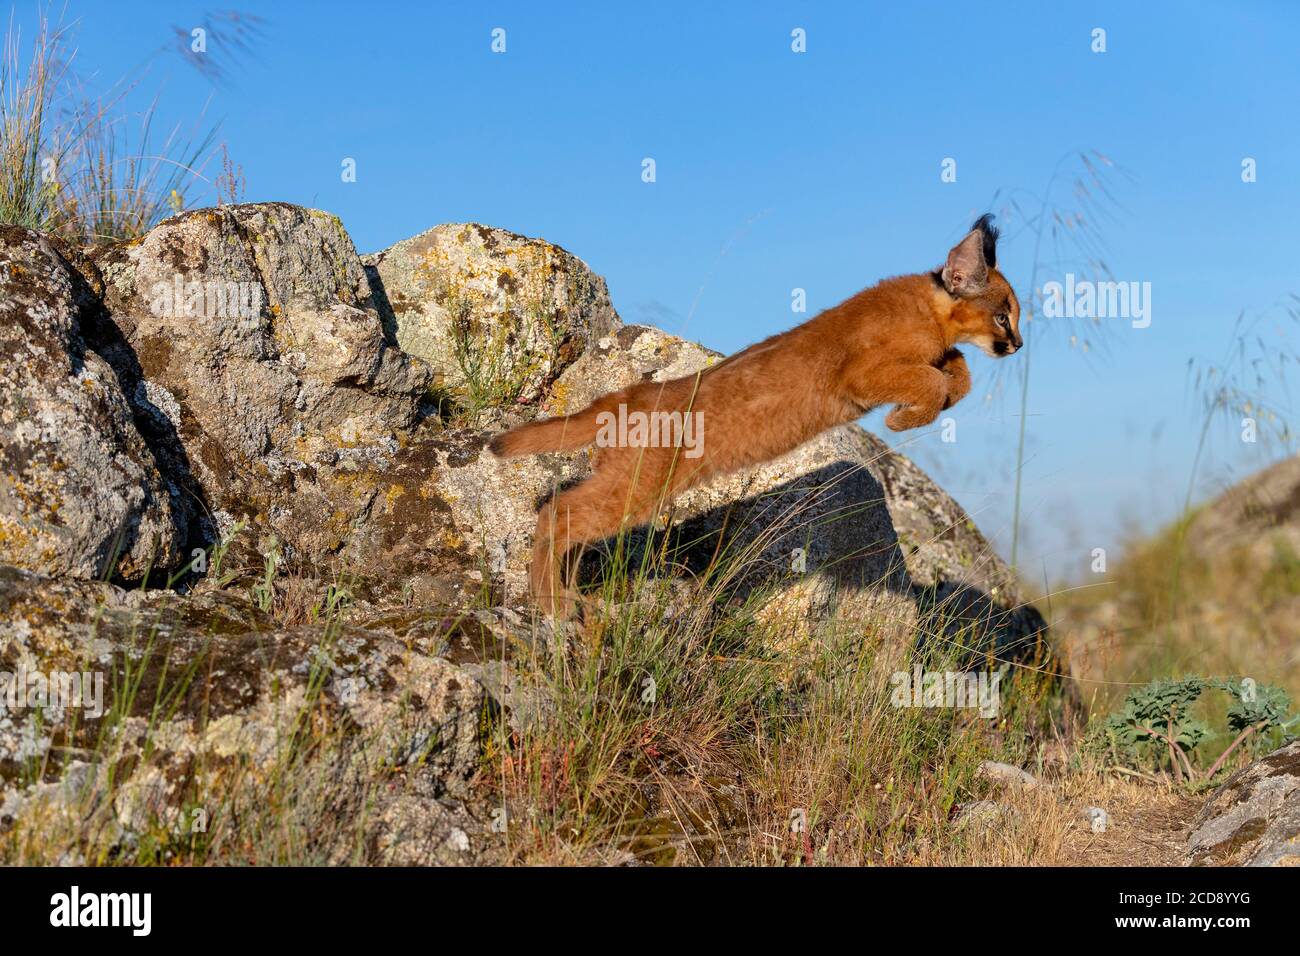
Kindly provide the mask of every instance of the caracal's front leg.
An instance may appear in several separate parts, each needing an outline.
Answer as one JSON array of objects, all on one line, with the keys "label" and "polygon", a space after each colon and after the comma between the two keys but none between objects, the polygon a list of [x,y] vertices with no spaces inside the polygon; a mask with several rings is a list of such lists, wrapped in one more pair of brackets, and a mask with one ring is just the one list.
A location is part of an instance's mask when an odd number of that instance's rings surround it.
[{"label": "caracal's front leg", "polygon": [[942,409],[950,408],[967,395],[971,389],[971,377],[969,369],[964,357],[956,348],[948,350],[939,364],[939,368],[947,379],[947,396]]},{"label": "caracal's front leg", "polygon": [[885,423],[892,430],[899,431],[922,426],[933,422],[944,407],[949,395],[949,379],[945,373],[931,365],[906,365],[886,369],[887,401],[896,402],[897,406],[886,416]]}]

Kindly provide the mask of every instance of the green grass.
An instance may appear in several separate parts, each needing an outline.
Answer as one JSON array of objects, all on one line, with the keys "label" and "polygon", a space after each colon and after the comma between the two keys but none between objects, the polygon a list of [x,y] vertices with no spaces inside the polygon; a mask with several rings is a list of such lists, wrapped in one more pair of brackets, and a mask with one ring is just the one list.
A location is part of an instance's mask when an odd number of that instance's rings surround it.
[{"label": "green grass", "polygon": [[73,71],[76,56],[72,27],[53,24],[42,14],[30,43],[26,45],[12,16],[0,52],[0,222],[42,231],[82,245],[136,238],[167,216],[185,209],[190,195],[205,179],[202,172],[212,153],[217,129],[187,136],[178,124],[160,138],[154,129],[157,101],[137,115],[126,112],[125,99],[137,82],[124,78],[104,96],[87,98]]},{"label": "green grass", "polygon": [[589,585],[584,628],[566,646],[554,641],[526,663],[554,703],[553,720],[521,733],[499,729],[491,753],[498,794],[508,817],[523,823],[510,831],[510,859],[532,863],[806,864],[916,863],[937,850],[959,852],[966,842],[949,824],[950,811],[971,791],[973,770],[982,758],[1030,759],[1059,689],[1050,675],[1029,666],[1013,670],[1005,685],[1000,718],[986,721],[968,711],[894,706],[890,679],[898,670],[959,671],[967,649],[951,644],[943,607],[929,620],[928,651],[917,651],[917,625],[880,614],[860,619],[841,615],[792,627],[789,619],[764,617],[781,582],[751,591],[743,601],[728,600],[729,586],[747,574],[769,536],[803,516],[786,514],[747,546],[720,550],[711,566],[688,585],[670,584],[666,573],[676,560],[667,536],[615,541],[597,580]]}]

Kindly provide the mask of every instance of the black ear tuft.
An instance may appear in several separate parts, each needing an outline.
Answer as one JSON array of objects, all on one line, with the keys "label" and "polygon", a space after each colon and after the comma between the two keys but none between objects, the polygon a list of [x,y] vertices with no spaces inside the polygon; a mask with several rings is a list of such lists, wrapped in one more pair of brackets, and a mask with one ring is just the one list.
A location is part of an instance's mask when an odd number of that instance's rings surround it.
[{"label": "black ear tuft", "polygon": [[987,213],[977,219],[971,227],[972,231],[980,230],[982,237],[982,250],[986,265],[990,268],[996,267],[996,243],[999,236],[999,229],[991,224],[995,215]]}]

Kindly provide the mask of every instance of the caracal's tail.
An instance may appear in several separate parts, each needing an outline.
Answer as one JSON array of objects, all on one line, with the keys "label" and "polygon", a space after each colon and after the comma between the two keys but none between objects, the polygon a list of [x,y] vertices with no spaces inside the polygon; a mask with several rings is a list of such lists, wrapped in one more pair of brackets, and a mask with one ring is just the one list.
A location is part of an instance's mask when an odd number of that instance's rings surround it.
[{"label": "caracal's tail", "polygon": [[496,436],[488,444],[493,454],[504,459],[543,452],[576,450],[594,442],[600,427],[596,419],[600,413],[617,409],[619,402],[627,402],[627,396],[621,392],[603,397],[580,411],[569,415],[528,423]]}]

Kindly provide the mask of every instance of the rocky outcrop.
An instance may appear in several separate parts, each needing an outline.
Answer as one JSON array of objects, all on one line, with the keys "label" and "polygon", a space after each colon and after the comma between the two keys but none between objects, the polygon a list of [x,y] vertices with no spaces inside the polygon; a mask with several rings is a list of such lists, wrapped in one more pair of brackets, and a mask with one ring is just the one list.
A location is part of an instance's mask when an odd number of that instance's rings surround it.
[{"label": "rocky outcrop", "polygon": [[1191,865],[1300,866],[1300,741],[1293,741],[1234,774],[1206,802],[1188,839],[1186,862]]},{"label": "rocky outcrop", "polygon": [[536,401],[555,378],[597,339],[620,326],[604,280],[573,255],[544,240],[524,237],[506,230],[470,223],[438,226],[363,259],[380,299],[391,309],[397,340],[403,350],[427,363],[438,376],[439,384],[454,394],[472,390],[478,403],[488,399],[498,404]]},{"label": "rocky outcrop", "polygon": [[[106,583],[59,580],[0,567],[0,674],[7,684],[0,694],[0,830],[21,813],[84,813],[109,801],[109,825],[125,834],[141,831],[149,820],[169,820],[182,833],[189,807],[206,807],[203,790],[219,791],[223,774],[244,773],[243,787],[270,787],[292,757],[293,742],[308,722],[327,729],[340,786],[385,771],[407,773],[429,802],[456,806],[469,795],[469,782],[478,769],[482,745],[501,709],[472,670],[507,656],[522,632],[518,619],[499,613],[405,612],[359,607],[347,617],[289,626],[278,625],[239,591],[180,597],[165,591],[124,591]],[[114,727],[108,762],[72,768],[79,785],[21,785],[50,749],[72,754],[104,753],[103,727]],[[462,811],[425,821],[425,838],[434,825],[472,833],[482,829]],[[382,793],[376,820],[381,835],[405,812]],[[57,688],[74,674],[78,678],[76,695],[60,697]],[[435,853],[449,836],[424,850]]]},{"label": "rocky outcrop", "polygon": [[[244,525],[247,553],[231,560],[256,569],[269,556],[279,566],[349,574],[364,592],[456,605],[486,592],[494,601],[522,605],[534,509],[558,485],[582,479],[589,471],[586,453],[501,462],[482,452],[487,433],[446,427],[435,415],[430,395],[436,373],[397,345],[423,328],[446,361],[448,316],[438,297],[455,287],[477,323],[515,345],[482,361],[529,385],[545,415],[572,411],[604,392],[642,379],[665,380],[709,366],[719,354],[654,329],[620,326],[603,285],[579,260],[549,244],[478,226],[438,227],[373,257],[368,275],[336,217],[280,203],[195,211],[164,222],[141,239],[108,247],[64,275],[64,336],[82,335],[112,369],[119,433],[135,425],[141,437],[102,435],[102,445],[163,474],[126,482],[135,496],[109,531],[134,519],[136,556],[122,565],[123,577],[151,560],[164,569]],[[691,491],[664,517],[684,545],[676,561],[686,572],[716,571],[720,556],[744,557],[724,574],[728,599],[763,595],[764,613],[812,621],[830,615],[879,616],[883,599],[904,631],[927,619],[938,634],[975,631],[1004,648],[1032,641],[1042,622],[1018,600],[1013,579],[955,503],[912,464],[862,429],[850,425],[826,434],[780,459]],[[561,331],[538,338],[542,312],[519,312],[521,301],[546,302],[545,321]],[[103,552],[108,530],[87,518],[98,533],[78,542],[87,553]],[[13,563],[41,571],[69,571],[68,563],[46,566],[14,550]],[[530,349],[543,338],[555,346],[539,372]],[[49,387],[49,376],[34,368],[23,374],[33,388]],[[84,577],[103,567],[91,559],[81,565]],[[83,289],[78,305],[71,300],[73,282]],[[79,350],[69,337],[59,355]]]},{"label": "rocky outcrop", "polygon": [[113,368],[82,337],[83,322],[96,305],[80,274],[46,237],[17,227],[0,226],[0,562],[73,578],[94,579],[111,571],[127,577],[139,576],[153,562],[170,565],[180,560],[184,541],[175,516],[181,491],[159,471],[157,460],[136,427],[129,404]]},{"label": "rocky outcrop", "polygon": [[[184,213],[135,240],[82,254],[18,229],[1,232],[6,385],[0,415],[0,673],[104,672],[135,691],[109,695],[124,728],[114,759],[77,770],[92,793],[114,774],[115,825],[131,833],[143,807],[178,814],[193,767],[225,762],[270,776],[303,718],[345,731],[344,772],[364,776],[379,766],[409,768],[410,792],[382,796],[370,842],[390,862],[458,862],[492,840],[463,802],[495,727],[518,733],[549,714],[545,689],[512,655],[558,637],[528,606],[526,579],[536,507],[549,493],[590,473],[587,451],[502,461],[484,450],[492,429],[447,417],[447,395],[508,421],[575,410],[602,393],[646,378],[660,381],[708,367],[719,354],[652,328],[620,325],[601,279],[557,246],[481,226],[441,226],[362,261],[335,216],[271,202]],[[845,425],[774,461],[690,491],[656,525],[666,533],[672,601],[703,615],[738,606],[800,634],[835,623],[877,644],[928,638],[1012,657],[1042,651],[1043,623],[961,508],[913,464],[861,428]],[[12,813],[61,806],[68,794],[51,780],[20,786],[31,759],[44,752],[95,753],[98,716],[59,730],[24,706],[0,714],[0,797]],[[296,615],[275,603],[284,579],[330,590]],[[608,573],[609,549],[593,548],[582,570],[588,580]],[[177,573],[194,558],[193,570],[164,582],[148,568]],[[648,530],[629,533],[627,546],[643,548]],[[170,691],[178,667],[192,682]],[[347,615],[328,611],[346,593]]]},{"label": "rocky outcrop", "polygon": [[1277,546],[1283,542],[1300,551],[1300,457],[1290,457],[1282,460],[1236,484],[1197,510],[1191,517],[1186,533],[1188,549],[1203,554],[1235,550],[1244,544],[1253,547],[1257,565],[1266,565],[1274,558]]},{"label": "rocky outcrop", "polygon": [[[489,703],[480,684],[452,660],[469,664],[503,655],[519,626],[488,612],[451,614],[435,609],[422,613],[360,608],[348,620],[280,626],[239,592],[204,593],[181,599],[167,590],[128,591],[100,582],[72,582],[0,567],[0,671],[12,675],[88,672],[105,674],[109,683],[104,706],[127,706],[142,731],[167,694],[171,696],[165,731],[154,731],[155,740],[171,740],[178,755],[193,755],[206,747],[249,755],[256,763],[274,760],[274,744],[317,694],[321,706],[363,731],[374,730],[385,757],[401,760],[419,753],[454,790],[476,770],[482,711]],[[42,721],[34,706],[8,710],[0,694],[0,774],[10,777],[38,742]],[[100,717],[88,706],[87,715],[64,745],[93,747]],[[131,701],[113,700],[112,681],[127,675],[133,685]]]}]

